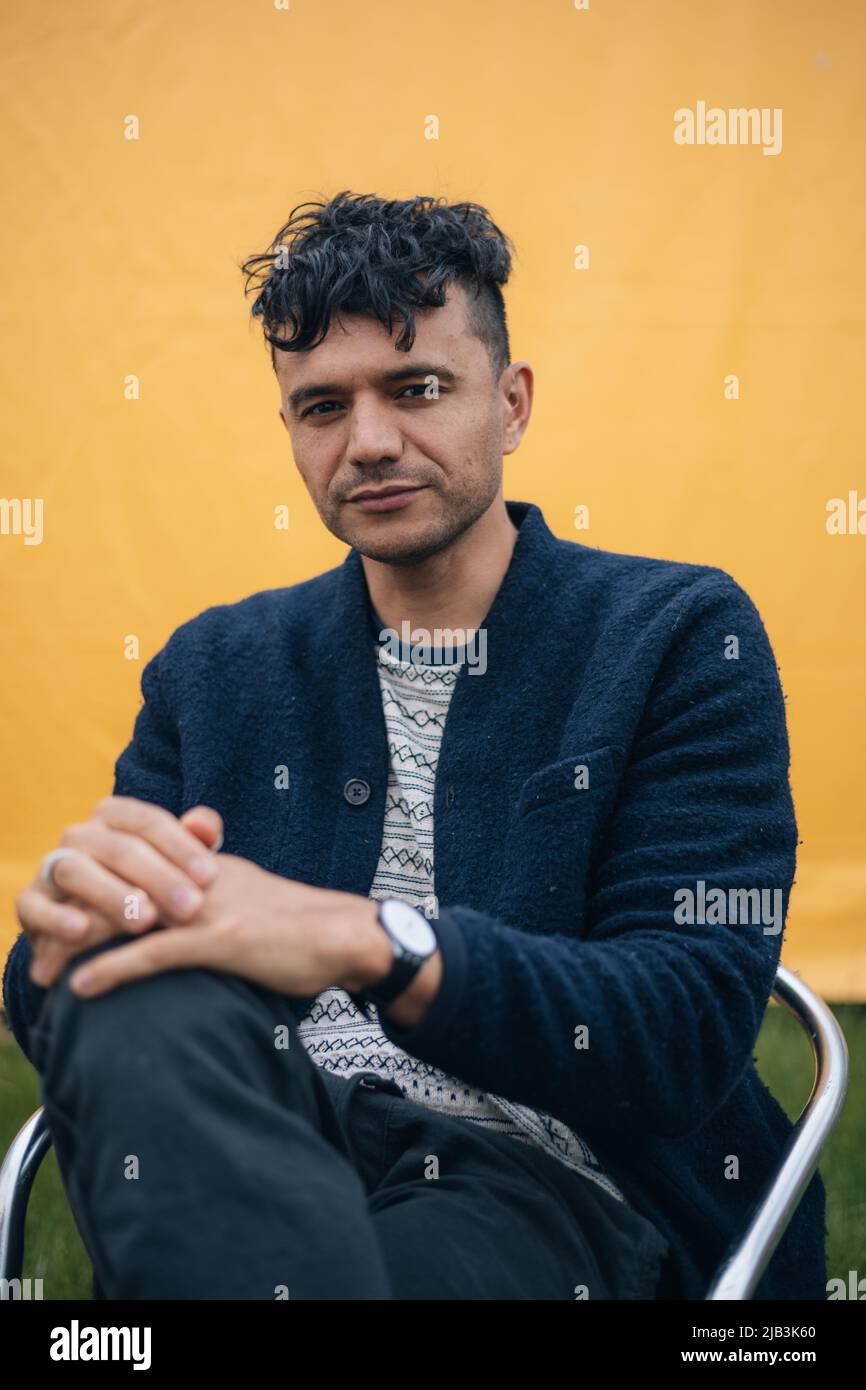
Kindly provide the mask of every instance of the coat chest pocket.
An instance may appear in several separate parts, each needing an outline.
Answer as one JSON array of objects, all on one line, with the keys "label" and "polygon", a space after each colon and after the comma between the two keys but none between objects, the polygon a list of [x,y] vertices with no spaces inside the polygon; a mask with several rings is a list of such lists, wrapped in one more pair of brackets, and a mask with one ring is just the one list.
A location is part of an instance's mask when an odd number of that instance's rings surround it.
[{"label": "coat chest pocket", "polygon": [[529,930],[573,932],[583,924],[587,879],[593,854],[617,794],[623,757],[622,750],[612,744],[586,751],[579,751],[537,770],[521,787],[507,837],[504,857],[505,875],[498,908],[508,920]]}]

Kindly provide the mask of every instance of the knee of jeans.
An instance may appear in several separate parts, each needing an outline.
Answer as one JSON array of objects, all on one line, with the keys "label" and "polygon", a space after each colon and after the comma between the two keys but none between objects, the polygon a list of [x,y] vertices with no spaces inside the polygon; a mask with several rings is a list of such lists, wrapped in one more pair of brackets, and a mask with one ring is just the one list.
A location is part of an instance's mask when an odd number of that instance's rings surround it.
[{"label": "knee of jeans", "polygon": [[161,1048],[175,1056],[184,1039],[191,1039],[226,1026],[226,1010],[231,1007],[231,996],[217,973],[197,968],[162,972],[126,983],[99,995],[88,997],[74,993],[68,981],[85,960],[121,945],[125,938],[117,938],[80,954],[65,969],[51,992],[53,999],[42,1024],[42,1046],[54,1050],[62,1057],[74,1045],[78,1061],[95,1070],[110,1067],[113,1071],[128,1052],[141,1056],[143,1042],[151,1061]]}]

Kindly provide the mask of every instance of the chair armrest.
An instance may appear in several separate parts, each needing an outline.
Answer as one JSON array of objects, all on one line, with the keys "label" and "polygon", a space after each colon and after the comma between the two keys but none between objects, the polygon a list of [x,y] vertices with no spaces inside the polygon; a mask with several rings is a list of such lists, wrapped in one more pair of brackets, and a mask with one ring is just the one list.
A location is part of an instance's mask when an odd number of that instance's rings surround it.
[{"label": "chair armrest", "polygon": [[718,1271],[705,1299],[709,1300],[748,1300],[752,1295],[816,1169],[822,1151],[840,1115],[848,1087],[849,1066],[847,1044],[838,1022],[824,1002],[792,971],[779,964],[773,994],[802,1025],[810,1041],[815,1069],[812,1090],[785,1148],[775,1174],[757,1204],[746,1233],[735,1242]]},{"label": "chair armrest", "polygon": [[[20,1279],[23,1262],[23,1243],[26,1209],[33,1181],[39,1166],[52,1141],[45,1119],[43,1107],[39,1107],[16,1134],[0,1169],[0,1279],[6,1281]],[[10,1295],[7,1283],[0,1284],[0,1299],[7,1299]]]}]

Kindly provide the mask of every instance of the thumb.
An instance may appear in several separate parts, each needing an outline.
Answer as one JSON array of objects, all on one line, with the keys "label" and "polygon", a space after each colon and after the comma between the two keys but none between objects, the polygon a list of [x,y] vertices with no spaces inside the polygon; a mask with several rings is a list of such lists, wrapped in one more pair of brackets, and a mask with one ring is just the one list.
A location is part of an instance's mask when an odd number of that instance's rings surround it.
[{"label": "thumb", "polygon": [[196,806],[188,810],[179,818],[182,824],[194,834],[209,848],[215,852],[219,850],[224,842],[224,827],[222,817],[215,809],[205,806]]}]

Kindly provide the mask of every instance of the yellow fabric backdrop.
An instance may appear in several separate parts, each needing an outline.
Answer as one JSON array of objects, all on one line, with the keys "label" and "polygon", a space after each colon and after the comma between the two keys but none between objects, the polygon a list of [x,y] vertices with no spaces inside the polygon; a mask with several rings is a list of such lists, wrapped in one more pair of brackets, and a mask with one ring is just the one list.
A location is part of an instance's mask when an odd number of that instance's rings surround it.
[{"label": "yellow fabric backdrop", "polygon": [[[864,7],[844,0],[729,0],[724,6],[669,0],[574,5],[572,0],[442,0],[435,6],[320,0],[182,0],[46,0],[0,18],[2,166],[8,204],[0,228],[4,315],[0,368],[4,390],[1,497],[43,500],[43,539],[29,546],[11,523],[0,539],[4,623],[0,948],[16,934],[13,900],[62,831],[111,790],[113,762],[131,733],[142,666],[178,623],[212,604],[299,580],[338,562],[346,550],[322,528],[294,469],[260,330],[248,324],[238,260],[264,247],[297,202],[347,188],[401,198],[423,192],[481,201],[517,243],[520,258],[507,296],[514,357],[530,360],[538,376],[534,417],[521,450],[506,462],[507,497],[537,501],[557,534],[607,548],[723,566],[756,600],[774,645],[788,703],[801,854],[783,960],[831,999],[866,999],[863,698],[866,536],[827,534],[826,501],[866,487],[863,398],[864,258]],[[782,109],[783,149],[674,143],[674,111],[707,106]],[[274,507],[289,506],[289,530],[274,529]],[[589,506],[589,531],[573,528],[578,505]],[[140,399],[124,398],[129,375],[140,378]],[[123,137],[128,116],[140,119],[138,140]],[[588,246],[589,267],[575,267],[575,246]],[[739,378],[739,399],[725,398],[728,375]],[[124,655],[129,634],[140,641],[138,660]]]}]

